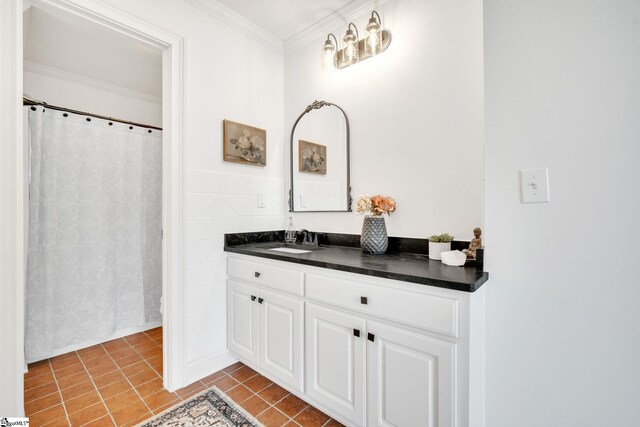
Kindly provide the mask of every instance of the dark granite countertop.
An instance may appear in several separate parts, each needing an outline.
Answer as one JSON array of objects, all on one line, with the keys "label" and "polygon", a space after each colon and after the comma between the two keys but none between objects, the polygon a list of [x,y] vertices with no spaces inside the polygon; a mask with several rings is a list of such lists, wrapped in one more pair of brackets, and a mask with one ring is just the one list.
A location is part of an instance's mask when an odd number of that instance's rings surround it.
[{"label": "dark granite countertop", "polygon": [[[270,249],[284,244],[275,232],[245,233],[225,236],[225,251],[235,253],[318,267],[421,284],[467,292],[474,292],[488,280],[489,274],[473,267],[466,266],[460,267],[447,266],[439,261],[430,260],[426,254],[420,254],[404,252],[393,252],[382,255],[374,255],[363,253],[359,247],[324,245],[307,253],[297,254],[274,251]],[[302,249],[309,249],[298,244],[288,246]]]}]

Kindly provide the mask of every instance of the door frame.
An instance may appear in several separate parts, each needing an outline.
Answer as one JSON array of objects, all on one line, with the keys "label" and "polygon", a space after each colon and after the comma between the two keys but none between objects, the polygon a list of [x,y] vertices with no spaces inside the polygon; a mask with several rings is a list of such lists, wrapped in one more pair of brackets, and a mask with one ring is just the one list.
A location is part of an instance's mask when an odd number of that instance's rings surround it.
[{"label": "door frame", "polygon": [[171,391],[184,386],[184,357],[185,339],[184,328],[185,282],[184,256],[185,252],[184,229],[184,147],[185,143],[184,120],[184,39],[173,33],[109,5],[93,0],[19,0],[3,3],[0,21],[3,29],[2,42],[4,62],[0,76],[2,80],[2,100],[0,121],[2,132],[0,167],[2,171],[0,194],[9,203],[0,203],[2,232],[15,230],[5,235],[0,250],[3,265],[1,297],[8,296],[11,306],[3,314],[3,320],[10,320],[14,328],[0,328],[0,338],[7,338],[5,342],[11,352],[15,344],[16,355],[7,356],[11,366],[16,368],[7,371],[17,376],[0,388],[0,395],[9,397],[10,386],[16,394],[6,401],[9,413],[23,414],[24,322],[24,250],[24,214],[23,121],[21,96],[23,91],[22,12],[32,5],[57,13],[67,13],[136,39],[162,51],[162,114],[163,136],[162,220],[163,232],[162,263],[164,387]]}]

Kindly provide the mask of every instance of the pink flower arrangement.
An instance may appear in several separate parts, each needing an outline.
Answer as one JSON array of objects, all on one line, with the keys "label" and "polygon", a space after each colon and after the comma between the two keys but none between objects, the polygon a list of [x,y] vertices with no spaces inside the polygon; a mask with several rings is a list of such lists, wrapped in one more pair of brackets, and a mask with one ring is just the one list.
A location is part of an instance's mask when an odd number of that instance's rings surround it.
[{"label": "pink flower arrangement", "polygon": [[361,195],[356,202],[356,212],[360,214],[366,213],[370,213],[371,215],[378,216],[385,214],[389,215],[396,210],[396,203],[394,199],[387,196],[377,195],[375,196]]}]

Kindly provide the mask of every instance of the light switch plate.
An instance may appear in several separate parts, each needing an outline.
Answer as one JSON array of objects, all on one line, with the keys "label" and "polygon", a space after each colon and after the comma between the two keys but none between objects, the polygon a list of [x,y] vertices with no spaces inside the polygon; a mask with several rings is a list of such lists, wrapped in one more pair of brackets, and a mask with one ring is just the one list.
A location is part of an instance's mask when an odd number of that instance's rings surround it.
[{"label": "light switch plate", "polygon": [[549,188],[548,169],[546,168],[540,168],[536,169],[520,170],[522,203],[546,203],[550,202]]},{"label": "light switch plate", "polygon": [[264,193],[257,193],[257,207],[260,208],[265,208],[265,197]]}]

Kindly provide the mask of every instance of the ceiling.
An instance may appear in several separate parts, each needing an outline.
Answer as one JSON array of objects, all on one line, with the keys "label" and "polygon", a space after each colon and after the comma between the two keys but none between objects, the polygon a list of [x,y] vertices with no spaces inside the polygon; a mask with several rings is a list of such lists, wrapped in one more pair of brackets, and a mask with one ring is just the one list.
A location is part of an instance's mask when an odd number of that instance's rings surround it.
[{"label": "ceiling", "polygon": [[[112,30],[100,26],[69,14],[57,14],[31,5],[24,13],[24,58],[26,63],[34,63],[57,70],[125,88],[155,97],[161,97],[162,87],[162,59],[161,52],[141,42]],[[130,64],[125,68],[121,64]]]},{"label": "ceiling", "polygon": [[342,8],[354,2],[356,0],[325,0],[319,1],[303,0],[217,0],[217,1],[260,27],[281,40],[285,41]]},{"label": "ceiling", "polygon": [[[140,92],[155,97],[161,97],[162,87],[162,61],[161,52],[141,42],[119,33],[71,15],[31,5],[24,13],[24,52],[25,64],[33,63],[71,74]],[[283,0],[210,0],[220,4],[283,42],[295,40],[295,36],[331,16],[363,3],[363,0],[323,0],[319,1]],[[123,63],[132,67],[122,67]]]}]

